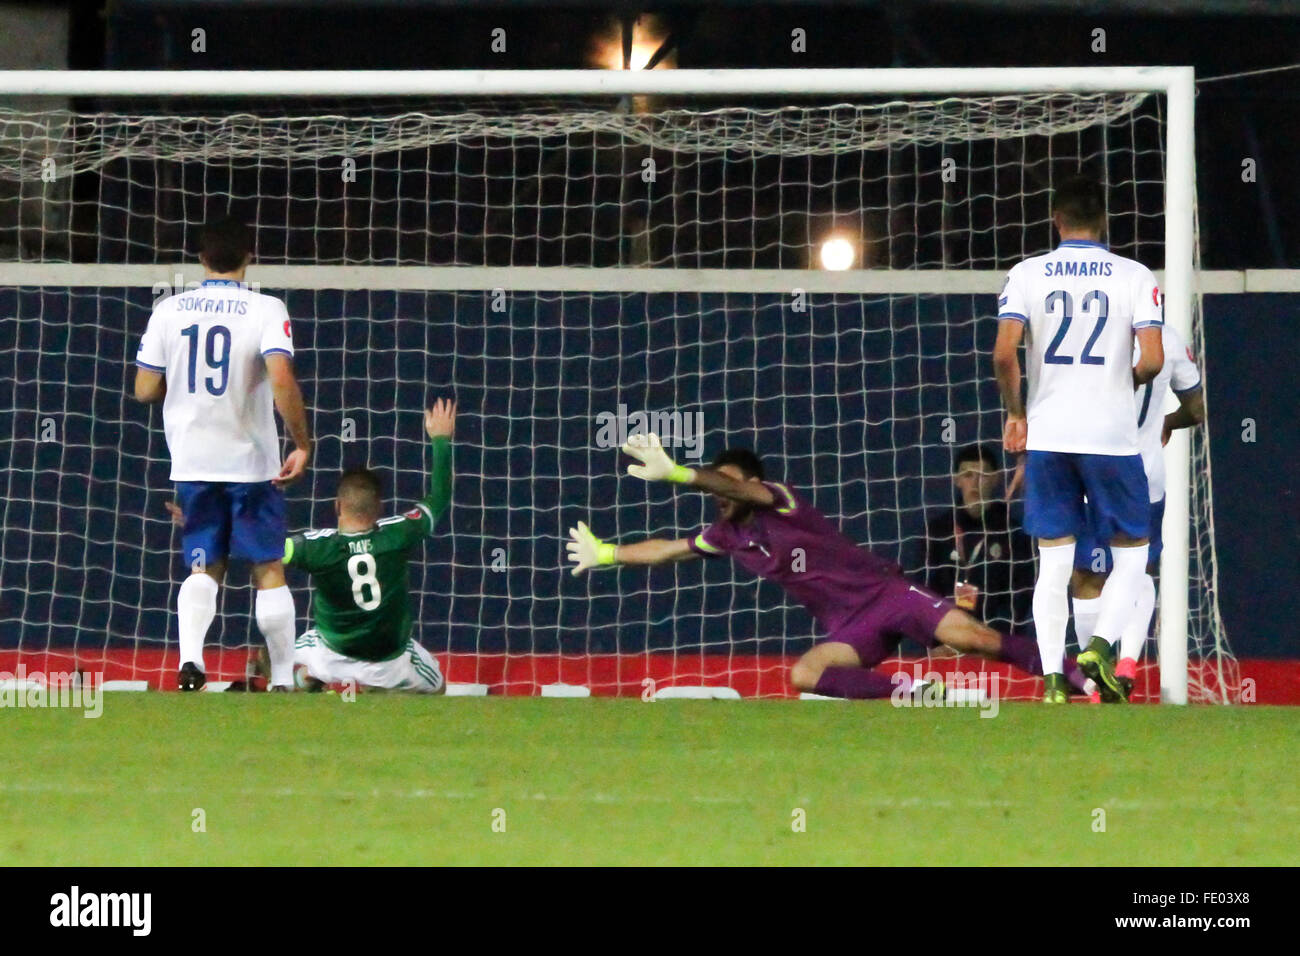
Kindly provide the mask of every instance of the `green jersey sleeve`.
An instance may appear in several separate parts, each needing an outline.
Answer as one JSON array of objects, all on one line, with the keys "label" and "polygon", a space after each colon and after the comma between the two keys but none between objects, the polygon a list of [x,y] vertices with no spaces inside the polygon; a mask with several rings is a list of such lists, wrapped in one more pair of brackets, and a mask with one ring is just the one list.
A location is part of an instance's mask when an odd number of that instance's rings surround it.
[{"label": "green jersey sleeve", "polygon": [[431,440],[430,450],[431,458],[430,485],[427,494],[415,504],[414,508],[402,516],[408,544],[413,544],[421,538],[431,534],[439,519],[450,505],[452,487],[451,440],[441,436]]}]

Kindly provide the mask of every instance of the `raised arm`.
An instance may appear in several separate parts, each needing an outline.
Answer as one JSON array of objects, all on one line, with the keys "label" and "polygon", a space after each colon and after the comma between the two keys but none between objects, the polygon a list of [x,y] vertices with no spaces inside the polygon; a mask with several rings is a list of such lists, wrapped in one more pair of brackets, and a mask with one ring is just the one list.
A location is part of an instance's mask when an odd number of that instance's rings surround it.
[{"label": "raised arm", "polygon": [[603,541],[595,536],[585,522],[581,522],[570,530],[570,541],[565,544],[569,559],[575,566],[571,573],[576,576],[593,567],[621,564],[644,565],[655,565],[700,557],[691,547],[689,539],[648,539],[628,544],[619,544]]},{"label": "raised arm", "polygon": [[661,480],[692,486],[700,490],[761,507],[774,507],[776,500],[772,492],[760,482],[738,480],[711,468],[691,468],[675,464],[664,450],[657,435],[652,432],[630,436],[622,451],[641,463],[628,466],[628,474],[648,481]]},{"label": "raised arm", "polygon": [[287,484],[301,477],[310,461],[312,449],[311,438],[301,391],[295,376],[291,358],[286,354],[275,352],[266,356],[265,361],[276,407],[296,447],[287,457],[280,473],[274,480],[279,485]]},{"label": "raised arm", "polygon": [[430,440],[431,463],[429,491],[420,502],[429,512],[432,526],[450,504],[452,488],[452,453],[451,442],[454,434],[456,405],[454,401],[439,398],[425,413],[425,429]]}]

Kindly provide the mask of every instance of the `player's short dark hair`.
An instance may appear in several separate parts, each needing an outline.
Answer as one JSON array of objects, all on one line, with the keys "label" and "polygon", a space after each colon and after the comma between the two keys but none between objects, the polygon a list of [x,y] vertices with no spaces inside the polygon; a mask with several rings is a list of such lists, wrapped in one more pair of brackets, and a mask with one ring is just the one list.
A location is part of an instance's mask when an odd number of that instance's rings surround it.
[{"label": "player's short dark hair", "polygon": [[1061,216],[1065,226],[1077,229],[1081,228],[1104,232],[1106,216],[1106,200],[1105,191],[1100,181],[1090,176],[1080,174],[1071,176],[1059,183],[1052,196],[1052,212]]},{"label": "player's short dark hair", "polygon": [[713,462],[712,467],[716,469],[726,465],[731,465],[740,469],[747,479],[753,477],[763,480],[765,476],[762,461],[751,449],[735,447],[726,449],[719,453]]},{"label": "player's short dark hair", "polygon": [[337,497],[342,505],[352,512],[373,515],[379,512],[382,501],[382,485],[379,477],[375,472],[363,467],[356,467],[345,470],[339,479]]},{"label": "player's short dark hair", "polygon": [[218,273],[232,273],[243,267],[253,253],[253,231],[241,220],[231,217],[223,217],[206,223],[200,234],[200,259],[212,271]]},{"label": "player's short dark hair", "polygon": [[954,455],[954,471],[959,471],[962,464],[978,460],[984,463],[991,470],[997,471],[1001,465],[993,443],[973,443],[962,448]]}]

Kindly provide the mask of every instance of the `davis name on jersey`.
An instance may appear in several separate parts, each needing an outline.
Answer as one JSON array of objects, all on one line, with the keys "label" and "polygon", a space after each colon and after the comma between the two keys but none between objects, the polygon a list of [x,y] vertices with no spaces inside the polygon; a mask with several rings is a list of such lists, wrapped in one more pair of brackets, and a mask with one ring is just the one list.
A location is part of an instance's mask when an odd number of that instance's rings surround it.
[{"label": "davis name on jersey", "polygon": [[280,470],[280,445],[274,415],[274,402],[265,364],[266,356],[278,353],[293,356],[291,329],[285,303],[230,280],[206,280],[200,287],[165,299],[155,308],[138,348],[137,365],[165,374],[167,389],[163,404],[164,429],[172,463],[171,476],[173,481],[260,482],[272,479]]},{"label": "davis name on jersey", "polygon": [[1134,330],[1162,324],[1160,296],[1153,274],[1141,263],[1113,254],[1102,243],[1068,239],[1048,254],[1027,259],[1010,269],[999,300],[999,318],[1023,322],[1027,327],[1027,450],[1125,456],[1138,454],[1137,411],[1131,372],[1134,356]]},{"label": "davis name on jersey", "polygon": [[1165,496],[1166,476],[1162,441],[1164,414],[1164,400],[1170,387],[1177,395],[1193,392],[1201,387],[1201,378],[1190,351],[1179,333],[1166,324],[1162,329],[1164,364],[1160,373],[1151,381],[1137,390],[1139,444],[1148,481],[1150,502],[1158,502]]}]

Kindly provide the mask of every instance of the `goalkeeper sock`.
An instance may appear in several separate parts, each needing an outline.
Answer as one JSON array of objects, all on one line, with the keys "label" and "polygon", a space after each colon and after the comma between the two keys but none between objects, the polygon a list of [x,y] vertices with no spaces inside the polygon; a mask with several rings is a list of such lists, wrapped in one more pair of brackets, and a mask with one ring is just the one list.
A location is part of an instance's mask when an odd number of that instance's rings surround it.
[{"label": "goalkeeper sock", "polygon": [[265,638],[270,658],[272,686],[293,686],[293,659],[295,639],[296,609],[290,590],[285,584],[278,587],[256,591],[255,615],[259,629]]},{"label": "goalkeeper sock", "polygon": [[1144,574],[1138,586],[1138,594],[1133,614],[1127,619],[1121,634],[1120,657],[1136,661],[1140,655],[1148,634],[1156,600],[1155,582],[1150,574]]},{"label": "goalkeeper sock", "polygon": [[1010,664],[1031,675],[1039,676],[1043,673],[1038,644],[1029,638],[1012,634],[1001,634],[1001,647],[995,658],[1001,662]]},{"label": "goalkeeper sock", "polygon": [[813,692],[824,696],[851,699],[873,699],[890,697],[897,686],[889,675],[859,667],[840,667],[827,667],[822,673]]},{"label": "goalkeeper sock", "polygon": [[1104,586],[1101,597],[1101,609],[1093,635],[1113,644],[1118,639],[1125,623],[1132,617],[1148,559],[1148,544],[1132,547],[1111,547],[1113,569]]},{"label": "goalkeeper sock", "polygon": [[1076,638],[1081,650],[1086,650],[1090,640],[1095,631],[1101,607],[1101,598],[1099,597],[1085,599],[1073,598],[1073,613],[1075,625]]},{"label": "goalkeeper sock", "polygon": [[1067,626],[1069,614],[1067,589],[1073,566],[1075,543],[1039,547],[1039,570],[1033,594],[1032,609],[1043,674],[1063,674],[1063,669]]},{"label": "goalkeeper sock", "polygon": [[215,615],[219,586],[215,579],[205,573],[192,573],[180,586],[177,599],[177,608],[181,665],[192,662],[204,673],[203,648],[207,632]]}]

